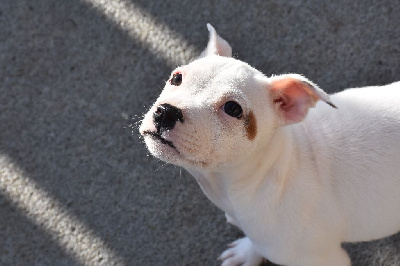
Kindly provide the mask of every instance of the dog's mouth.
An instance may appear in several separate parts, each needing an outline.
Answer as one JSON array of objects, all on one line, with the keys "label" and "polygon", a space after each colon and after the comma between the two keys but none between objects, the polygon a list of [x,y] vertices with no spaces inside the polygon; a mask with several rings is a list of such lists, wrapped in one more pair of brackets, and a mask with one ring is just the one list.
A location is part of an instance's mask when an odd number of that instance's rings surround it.
[{"label": "dog's mouth", "polygon": [[[179,157],[179,159],[174,157],[175,159],[171,157],[164,157],[167,155],[162,153],[157,155],[161,157],[160,159],[167,161],[169,161],[172,163],[185,167],[185,165],[198,166],[205,167],[209,164],[208,163],[204,161],[194,159],[194,158],[191,159],[186,156],[183,156],[183,155],[175,146],[172,141],[168,140],[161,135],[162,134],[155,132],[157,131],[145,130],[147,131],[143,131],[141,135],[144,136],[142,137],[148,136],[157,141],[161,143],[166,145],[174,150],[174,155]],[[159,153],[159,151],[156,152]]]},{"label": "dog's mouth", "polygon": [[163,137],[162,138],[161,134],[153,131],[144,131],[142,135],[145,136],[150,136],[154,139],[158,140],[163,144],[165,144],[176,150],[177,150],[173,143],[171,141],[167,140]]}]

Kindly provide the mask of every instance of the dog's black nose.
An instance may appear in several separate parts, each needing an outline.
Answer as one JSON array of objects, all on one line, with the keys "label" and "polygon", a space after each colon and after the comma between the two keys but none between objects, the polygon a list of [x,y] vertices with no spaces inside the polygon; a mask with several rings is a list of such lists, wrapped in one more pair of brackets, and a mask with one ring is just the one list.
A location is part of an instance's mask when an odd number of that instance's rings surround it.
[{"label": "dog's black nose", "polygon": [[179,121],[183,123],[183,117],[182,113],[180,109],[174,106],[165,103],[158,106],[156,111],[153,114],[153,121],[158,133],[160,133],[167,130],[173,129],[177,121]]}]

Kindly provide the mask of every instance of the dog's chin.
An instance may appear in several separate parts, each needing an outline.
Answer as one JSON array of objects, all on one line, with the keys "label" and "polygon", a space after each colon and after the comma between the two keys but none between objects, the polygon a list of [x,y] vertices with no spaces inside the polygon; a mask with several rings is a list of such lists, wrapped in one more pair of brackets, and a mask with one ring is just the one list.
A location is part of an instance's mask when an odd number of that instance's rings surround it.
[{"label": "dog's chin", "polygon": [[156,132],[148,131],[146,131],[141,134],[144,138],[147,147],[151,154],[155,157],[166,162],[174,164],[177,164],[180,154],[172,142],[166,139]]},{"label": "dog's chin", "polygon": [[192,156],[187,156],[183,153],[175,146],[174,142],[165,138],[160,134],[150,131],[146,131],[141,134],[144,138],[147,147],[151,154],[155,157],[165,162],[186,168],[199,167],[203,168],[208,164],[201,161],[189,159]]}]

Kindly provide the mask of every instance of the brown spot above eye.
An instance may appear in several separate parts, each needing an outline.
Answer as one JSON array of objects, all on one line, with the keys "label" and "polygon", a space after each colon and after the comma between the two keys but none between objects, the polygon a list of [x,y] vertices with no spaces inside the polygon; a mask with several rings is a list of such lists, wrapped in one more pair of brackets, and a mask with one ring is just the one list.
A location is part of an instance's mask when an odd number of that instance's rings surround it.
[{"label": "brown spot above eye", "polygon": [[256,137],[257,131],[257,124],[255,116],[251,110],[250,112],[247,116],[245,120],[245,125],[247,138],[250,140],[252,140]]}]

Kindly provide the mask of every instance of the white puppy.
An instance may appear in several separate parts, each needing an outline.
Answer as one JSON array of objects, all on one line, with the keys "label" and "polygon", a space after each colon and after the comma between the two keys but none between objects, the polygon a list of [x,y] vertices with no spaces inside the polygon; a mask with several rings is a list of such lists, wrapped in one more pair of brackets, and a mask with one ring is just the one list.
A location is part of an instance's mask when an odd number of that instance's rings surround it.
[{"label": "white puppy", "polygon": [[231,57],[231,48],[209,24],[210,38],[207,48],[198,60],[174,70],[162,93],[143,120],[140,130],[151,153],[162,160],[184,167],[194,176],[209,199],[225,212],[229,222],[239,227],[247,236],[233,243],[220,257],[224,265],[258,265],[264,257],[278,264],[312,266],[351,265],[350,259],[341,246],[341,242],[366,241],[383,237],[398,232],[400,228],[400,82],[385,86],[351,89],[329,96],[310,81],[299,75],[286,75],[267,77],[247,64]]}]

